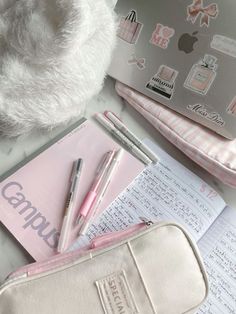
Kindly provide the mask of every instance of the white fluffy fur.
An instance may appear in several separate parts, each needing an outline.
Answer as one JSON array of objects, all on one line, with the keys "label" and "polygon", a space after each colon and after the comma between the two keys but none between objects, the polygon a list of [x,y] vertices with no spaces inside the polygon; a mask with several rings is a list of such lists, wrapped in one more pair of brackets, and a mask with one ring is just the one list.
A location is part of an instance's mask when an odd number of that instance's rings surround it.
[{"label": "white fluffy fur", "polygon": [[78,115],[86,102],[101,89],[106,70],[109,64],[111,52],[115,42],[115,23],[112,9],[105,0],[0,0],[0,133],[9,136],[14,136],[26,133],[35,128],[50,128],[65,122]]}]

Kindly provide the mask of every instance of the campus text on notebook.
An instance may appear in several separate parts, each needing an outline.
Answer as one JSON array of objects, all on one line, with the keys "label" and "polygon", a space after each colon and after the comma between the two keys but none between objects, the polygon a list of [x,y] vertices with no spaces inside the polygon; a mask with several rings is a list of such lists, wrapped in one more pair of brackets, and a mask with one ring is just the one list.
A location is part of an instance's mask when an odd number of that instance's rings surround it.
[{"label": "campus text on notebook", "polygon": [[[33,155],[34,159],[29,158],[27,163],[9,176],[4,178],[0,183],[0,220],[9,230],[22,245],[37,261],[42,260],[56,253],[57,245],[63,219],[66,201],[70,184],[71,171],[73,162],[79,158],[82,158],[84,162],[83,169],[80,180],[80,187],[75,204],[74,218],[78,215],[78,211],[82,201],[90,186],[95,174],[97,166],[106,152],[112,149],[119,149],[120,147],[116,142],[93,123],[89,121],[82,121],[82,123],[77,123],[51,143]],[[134,157],[127,152],[125,152],[117,170],[116,177],[110,185],[101,205],[101,210],[105,209],[115,198],[143,169],[144,165]],[[76,238],[78,232],[77,228],[72,226],[69,242]]]}]

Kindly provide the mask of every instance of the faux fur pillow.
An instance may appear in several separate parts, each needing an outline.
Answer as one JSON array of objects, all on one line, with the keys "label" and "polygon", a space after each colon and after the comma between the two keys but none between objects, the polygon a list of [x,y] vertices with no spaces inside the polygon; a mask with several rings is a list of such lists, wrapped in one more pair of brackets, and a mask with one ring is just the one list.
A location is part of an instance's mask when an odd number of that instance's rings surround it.
[{"label": "faux fur pillow", "polygon": [[34,128],[50,128],[65,122],[78,115],[83,108],[85,103],[101,89],[106,70],[109,64],[111,53],[115,39],[115,23],[112,8],[105,0],[0,0],[0,135],[15,136],[28,132]]}]

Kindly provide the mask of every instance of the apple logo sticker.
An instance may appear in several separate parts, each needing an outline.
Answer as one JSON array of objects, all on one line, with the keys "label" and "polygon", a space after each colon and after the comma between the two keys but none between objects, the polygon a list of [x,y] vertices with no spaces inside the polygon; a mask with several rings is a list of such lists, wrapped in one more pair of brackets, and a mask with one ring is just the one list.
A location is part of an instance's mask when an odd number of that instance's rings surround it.
[{"label": "apple logo sticker", "polygon": [[188,33],[184,33],[183,36],[182,34],[178,42],[178,49],[181,51],[186,52],[184,53],[188,54],[192,52],[193,52],[195,43],[199,40],[198,39],[196,36],[198,33],[198,31],[196,31],[192,33],[192,35]]}]

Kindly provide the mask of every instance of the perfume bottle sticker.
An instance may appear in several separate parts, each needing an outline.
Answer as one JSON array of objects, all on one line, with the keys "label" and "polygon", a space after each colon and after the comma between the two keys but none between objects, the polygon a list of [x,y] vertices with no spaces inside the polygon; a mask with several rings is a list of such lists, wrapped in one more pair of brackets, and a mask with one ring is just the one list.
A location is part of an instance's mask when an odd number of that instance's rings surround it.
[{"label": "perfume bottle sticker", "polygon": [[142,29],[143,25],[143,24],[138,22],[137,19],[137,14],[135,10],[131,10],[129,14],[125,17],[121,17],[121,18],[117,34],[118,37],[124,41],[130,44],[136,44],[137,41]]},{"label": "perfume bottle sticker", "polygon": [[232,57],[236,58],[236,40],[229,38],[225,36],[219,35],[214,35],[211,44],[211,48],[221,52]]},{"label": "perfume bottle sticker", "polygon": [[218,65],[217,67],[216,61],[217,63],[217,58],[211,55],[206,54],[203,59],[202,59],[196,64],[194,64],[190,71],[188,76],[184,84],[184,87],[197,93],[204,95],[206,95],[215,79],[217,72],[216,72]]},{"label": "perfume bottle sticker", "polygon": [[129,66],[130,65],[134,65],[135,64],[139,70],[142,70],[146,68],[146,59],[144,58],[137,58],[135,54],[134,53],[128,61]]},{"label": "perfume bottle sticker", "polygon": [[200,26],[206,26],[208,27],[210,23],[210,20],[213,19],[217,18],[217,17],[219,13],[218,5],[215,3],[213,3],[205,7],[204,8],[203,0],[193,0],[192,4],[187,7],[187,21],[191,21],[194,25],[200,15]]},{"label": "perfume bottle sticker", "polygon": [[227,111],[227,113],[232,115],[236,117],[236,96],[235,96],[232,101],[228,107],[226,111]]},{"label": "perfume bottle sticker", "polygon": [[179,72],[165,65],[161,65],[158,71],[151,79],[146,85],[146,88],[153,92],[162,96],[166,98],[171,99],[173,95],[175,88],[175,81],[177,77],[178,73]]},{"label": "perfume bottle sticker", "polygon": [[156,26],[156,28],[152,34],[150,41],[151,44],[158,46],[163,49],[167,49],[170,41],[170,38],[174,36],[175,32],[176,31],[172,28],[167,27],[169,26],[163,26],[163,25],[158,23]]},{"label": "perfume bottle sticker", "polygon": [[219,113],[215,112],[209,112],[205,106],[206,105],[199,104],[195,104],[193,105],[189,105],[188,104],[187,109],[190,110],[195,113],[208,120],[221,127],[222,127],[225,125],[225,121],[223,119],[220,115]]}]

